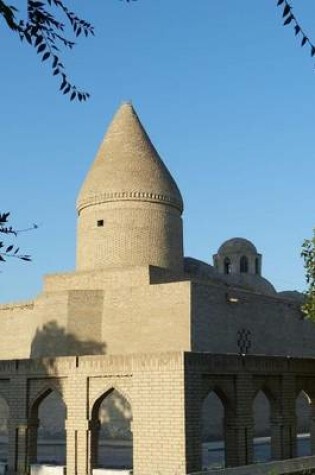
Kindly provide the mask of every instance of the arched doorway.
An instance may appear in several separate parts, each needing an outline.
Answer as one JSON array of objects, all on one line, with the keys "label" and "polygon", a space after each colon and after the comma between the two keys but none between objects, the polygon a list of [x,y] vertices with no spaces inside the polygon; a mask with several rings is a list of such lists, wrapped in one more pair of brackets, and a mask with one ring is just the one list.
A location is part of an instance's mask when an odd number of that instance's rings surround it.
[{"label": "arched doorway", "polygon": [[121,469],[133,469],[133,447],[132,424],[132,410],[131,405],[127,399],[117,390],[113,388],[101,395],[95,403],[92,410],[91,425],[91,462],[92,468]]},{"label": "arched doorway", "polygon": [[66,433],[65,429],[66,411],[66,407],[60,394],[56,391],[48,388],[33,404],[31,408],[29,423],[30,438],[29,439],[29,455],[31,464],[38,463],[47,463],[55,465],[66,465]]},{"label": "arched doorway", "polygon": [[310,406],[311,402],[310,398],[305,391],[301,390],[296,400],[295,408],[296,412],[296,430],[297,438],[296,453],[297,457],[307,456],[311,455],[310,434],[311,408]]},{"label": "arched doorway", "polygon": [[202,422],[202,434],[201,438],[202,442],[202,469],[211,468],[218,468],[225,467],[225,448],[224,425],[224,418],[225,412],[224,405],[221,398],[215,391],[211,391],[203,401],[201,418]]},{"label": "arched doorway", "polygon": [[271,427],[270,418],[271,414],[270,401],[262,389],[256,395],[253,401],[253,417],[254,425],[253,436],[254,440],[253,449],[253,460],[255,463],[260,462],[266,462],[271,460]]},{"label": "arched doorway", "polygon": [[9,407],[5,399],[1,396],[0,397],[0,463],[5,463],[6,465],[8,458],[8,429],[9,411]]}]

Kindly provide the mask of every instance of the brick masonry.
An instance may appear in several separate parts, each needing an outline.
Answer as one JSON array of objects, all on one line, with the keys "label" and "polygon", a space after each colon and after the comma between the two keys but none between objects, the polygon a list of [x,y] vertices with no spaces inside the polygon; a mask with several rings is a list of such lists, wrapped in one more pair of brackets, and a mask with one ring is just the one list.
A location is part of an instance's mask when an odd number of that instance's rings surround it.
[{"label": "brick masonry", "polygon": [[[130,402],[133,414],[134,475],[182,475],[201,468],[201,414],[204,398],[213,390],[225,406],[224,428],[227,464],[233,466],[251,463],[253,431],[252,400],[260,389],[266,394],[271,406],[273,456],[280,459],[293,457],[296,452],[296,430],[295,399],[303,388],[314,401],[314,361],[310,359],[298,360],[295,356],[312,356],[315,345],[315,326],[302,318],[299,301],[276,292],[272,285],[261,276],[262,257],[248,240],[237,238],[226,242],[215,257],[216,268],[183,255],[182,198],[176,183],[156,151],[131,105],[125,103],[117,112],[78,196],[77,267],[73,272],[45,276],[42,292],[34,301],[0,305],[0,359],[9,361],[0,361],[0,392],[9,404],[9,465],[11,473],[25,474],[37,457],[38,407],[52,390],[60,394],[67,408],[67,475],[90,475],[96,459],[98,420],[97,411],[100,401],[115,389]],[[236,356],[244,352],[239,345],[240,335],[246,335],[251,353],[275,356]],[[315,450],[313,410],[312,404],[312,450]],[[245,276],[240,269],[241,259],[248,271]],[[231,265],[225,266],[229,255]]]},{"label": "brick masonry", "polygon": [[[228,467],[252,463],[253,446],[252,431],[252,402],[257,390],[262,389],[271,402],[273,427],[272,438],[273,456],[279,460],[295,457],[295,411],[294,402],[301,387],[315,399],[315,359],[292,359],[277,357],[218,355],[187,352],[162,353],[113,356],[99,356],[66,357],[35,360],[17,360],[0,363],[0,395],[6,399],[10,412],[9,451],[9,473],[26,474],[29,464],[36,461],[38,409],[41,402],[52,390],[60,394],[67,409],[66,429],[67,439],[67,470],[70,475],[89,475],[93,467],[93,434],[97,425],[99,403],[114,390],[126,398],[131,405],[133,417],[133,451],[134,471],[135,475],[160,475],[184,475],[201,469],[201,429],[200,418],[203,399],[213,390],[221,397],[225,410],[225,428],[226,460]],[[312,445],[314,453],[314,431],[312,431]]]}]

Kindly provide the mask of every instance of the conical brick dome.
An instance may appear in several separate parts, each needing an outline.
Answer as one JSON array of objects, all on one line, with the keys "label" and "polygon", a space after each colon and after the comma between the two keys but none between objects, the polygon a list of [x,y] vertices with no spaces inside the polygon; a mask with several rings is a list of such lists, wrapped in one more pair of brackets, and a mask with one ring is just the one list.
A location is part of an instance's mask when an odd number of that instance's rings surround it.
[{"label": "conical brick dome", "polygon": [[154,266],[182,273],[183,265],[183,238],[182,221],[183,201],[178,187],[151,142],[131,104],[125,103],[120,107],[111,124],[81,189],[77,202],[78,217],[77,246],[77,269],[88,270],[113,267]]},{"label": "conical brick dome", "polygon": [[168,204],[183,212],[183,201],[179,190],[173,178],[152,144],[135,111],[130,103],[124,103],[117,112],[100,147],[95,160],[86,178],[79,195],[77,203],[77,208],[79,212],[85,207],[106,202],[121,201],[144,201]]}]

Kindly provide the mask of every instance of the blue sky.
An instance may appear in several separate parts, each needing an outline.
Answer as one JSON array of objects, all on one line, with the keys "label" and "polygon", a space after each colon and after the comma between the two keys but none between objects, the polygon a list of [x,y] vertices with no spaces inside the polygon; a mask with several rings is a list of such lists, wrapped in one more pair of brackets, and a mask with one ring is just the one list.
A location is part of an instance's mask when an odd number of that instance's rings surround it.
[{"label": "blue sky", "polygon": [[[223,241],[235,236],[245,237],[253,241],[264,257],[263,273],[279,289],[304,289],[304,270],[299,256],[301,241],[310,235],[315,224],[314,175],[315,69],[307,51],[300,48],[291,29],[281,26],[281,13],[274,0],[141,0],[129,3],[117,0],[79,1],[67,3],[96,27],[96,38],[81,39],[74,51],[63,56],[71,79],[92,94],[87,104],[72,103],[58,92],[58,82],[29,46],[23,45],[1,25],[1,99],[0,103],[1,211],[11,211],[14,226],[23,228],[34,222],[41,225],[39,229],[19,236],[18,245],[33,256],[33,263],[10,261],[0,267],[0,302],[33,298],[40,292],[43,274],[75,269],[76,214],[75,209],[76,196],[112,115],[123,100],[131,100],[158,150],[177,181],[185,201],[184,224],[185,254],[212,263],[212,255]],[[315,38],[315,6],[313,0],[295,1],[295,12],[306,30]],[[15,3],[22,8],[25,1],[20,0]]]}]

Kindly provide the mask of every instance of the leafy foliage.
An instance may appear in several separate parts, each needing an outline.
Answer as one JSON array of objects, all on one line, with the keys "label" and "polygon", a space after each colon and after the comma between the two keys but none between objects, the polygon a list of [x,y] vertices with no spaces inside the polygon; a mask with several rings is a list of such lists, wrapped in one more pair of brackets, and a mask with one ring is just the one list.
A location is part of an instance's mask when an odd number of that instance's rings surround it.
[{"label": "leafy foliage", "polygon": [[306,316],[314,320],[315,320],[315,228],[313,231],[313,237],[310,239],[306,239],[303,244],[302,247],[301,255],[304,260],[304,266],[306,273],[306,280],[308,285],[308,289],[305,294],[306,300],[302,308],[302,309]]},{"label": "leafy foliage", "polygon": [[[65,67],[60,58],[61,49],[66,48],[71,49],[76,45],[75,41],[68,39],[65,34],[66,26],[64,22],[59,20],[52,10],[59,12],[69,25],[75,39],[82,35],[87,36],[94,35],[94,27],[88,22],[80,17],[66,6],[66,0],[25,0],[27,5],[27,16],[25,20],[17,18],[19,11],[15,6],[7,4],[5,0],[0,0],[0,19],[3,18],[7,26],[13,31],[17,33],[22,41],[24,40],[32,46],[40,56],[42,61],[48,61],[52,69],[52,74],[59,77],[60,81],[60,91],[69,97],[72,102],[75,98],[80,101],[86,101],[90,96],[88,92],[80,90],[72,83],[69,80],[66,72]],[[299,23],[288,0],[277,0],[277,6],[282,8],[283,26],[291,25],[294,27],[295,35],[301,39],[301,47],[307,45],[310,49],[310,55],[315,57],[315,46],[310,40],[308,36]],[[119,0],[129,3],[137,0]]]},{"label": "leafy foliage", "polygon": [[[7,245],[4,241],[0,241],[0,261],[5,261],[9,257],[13,257],[25,261],[31,261],[31,257],[27,254],[20,253],[20,249],[12,244]],[[0,234],[17,236],[20,231],[16,231],[8,224],[8,220],[10,213],[0,213]],[[29,229],[33,229],[38,226],[34,225]]]},{"label": "leafy foliage", "polygon": [[293,12],[293,8],[287,0],[277,0],[277,6],[282,8],[283,24],[284,26],[291,25],[293,26],[294,30],[296,36],[299,37],[301,46],[303,47],[307,45],[309,48],[311,57],[315,57],[315,45],[311,41],[306,33],[302,28],[295,15]]},{"label": "leafy foliage", "polygon": [[68,94],[71,101],[75,99],[82,101],[86,101],[89,97],[89,93],[85,91],[80,90],[73,84],[69,80],[65,68],[60,58],[60,51],[64,48],[72,49],[75,45],[74,41],[67,38],[65,33],[66,25],[57,19],[56,15],[52,13],[53,9],[58,10],[67,21],[75,37],[94,35],[94,29],[92,25],[67,8],[64,0],[43,0],[39,1],[31,0],[27,0],[27,19],[17,19],[18,9],[11,5],[7,5],[3,0],[0,0],[0,18],[2,16],[6,24],[12,31],[17,33],[22,41],[24,40],[33,47],[40,56],[42,61],[49,61],[52,69],[52,75],[60,77],[60,89],[63,94]]}]

